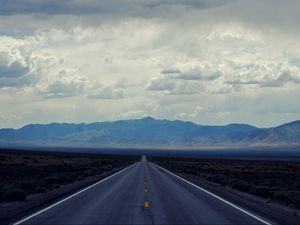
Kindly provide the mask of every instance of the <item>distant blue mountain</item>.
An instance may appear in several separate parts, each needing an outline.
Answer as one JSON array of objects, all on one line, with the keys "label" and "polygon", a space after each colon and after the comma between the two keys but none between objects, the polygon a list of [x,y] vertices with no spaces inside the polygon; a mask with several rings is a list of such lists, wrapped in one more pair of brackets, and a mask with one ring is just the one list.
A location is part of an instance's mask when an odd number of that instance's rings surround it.
[{"label": "distant blue mountain", "polygon": [[208,126],[198,125],[191,122],[186,122],[178,120],[173,121],[167,120],[158,120],[147,116],[146,118],[133,120],[123,120],[112,122],[99,122],[87,124],[82,123],[78,124],[60,123],[54,123],[45,125],[37,124],[31,124],[19,129],[0,129],[0,146],[11,145],[26,145],[49,146],[86,146],[90,147],[105,146],[122,146],[127,147],[131,146],[160,147],[170,146],[174,147],[179,146],[192,146],[196,147],[203,146],[229,146],[236,145],[240,146],[259,145],[285,145],[300,144],[300,121],[297,121],[272,128],[259,128],[245,124],[230,124],[226,126]]}]

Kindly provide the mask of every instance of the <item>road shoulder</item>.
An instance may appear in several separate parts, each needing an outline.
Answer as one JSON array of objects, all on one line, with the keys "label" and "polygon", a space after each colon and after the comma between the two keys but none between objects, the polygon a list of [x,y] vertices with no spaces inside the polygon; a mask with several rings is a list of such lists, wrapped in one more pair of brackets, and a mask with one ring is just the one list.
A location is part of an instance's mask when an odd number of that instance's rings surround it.
[{"label": "road shoulder", "polygon": [[245,209],[257,215],[275,222],[275,224],[300,224],[299,219],[300,221],[300,211],[295,209],[280,205],[277,203],[271,202],[265,199],[255,196],[233,189],[229,187],[223,187],[219,184],[208,181],[198,176],[185,173],[173,172],[177,175],[205,189],[235,204],[240,206]]}]

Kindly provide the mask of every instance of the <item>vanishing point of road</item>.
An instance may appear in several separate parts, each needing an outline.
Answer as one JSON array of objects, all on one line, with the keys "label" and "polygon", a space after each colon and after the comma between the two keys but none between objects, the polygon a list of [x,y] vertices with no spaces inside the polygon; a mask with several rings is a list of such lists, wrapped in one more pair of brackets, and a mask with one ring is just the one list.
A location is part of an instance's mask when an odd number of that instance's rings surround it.
[{"label": "vanishing point of road", "polygon": [[270,224],[265,220],[213,194],[202,188],[195,185],[149,161],[143,156],[141,161],[134,164],[90,186],[19,221],[15,224],[59,224],[63,225],[70,224],[160,224],[256,224]]}]

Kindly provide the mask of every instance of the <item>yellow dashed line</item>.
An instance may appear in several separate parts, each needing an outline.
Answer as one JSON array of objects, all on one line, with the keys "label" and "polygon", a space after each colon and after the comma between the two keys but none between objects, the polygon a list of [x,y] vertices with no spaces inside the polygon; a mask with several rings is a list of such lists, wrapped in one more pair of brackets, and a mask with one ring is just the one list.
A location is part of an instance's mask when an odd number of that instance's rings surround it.
[{"label": "yellow dashed line", "polygon": [[146,188],[144,188],[144,192],[147,193],[148,191],[148,189]]},{"label": "yellow dashed line", "polygon": [[144,201],[144,208],[149,208],[150,205],[148,201]]}]

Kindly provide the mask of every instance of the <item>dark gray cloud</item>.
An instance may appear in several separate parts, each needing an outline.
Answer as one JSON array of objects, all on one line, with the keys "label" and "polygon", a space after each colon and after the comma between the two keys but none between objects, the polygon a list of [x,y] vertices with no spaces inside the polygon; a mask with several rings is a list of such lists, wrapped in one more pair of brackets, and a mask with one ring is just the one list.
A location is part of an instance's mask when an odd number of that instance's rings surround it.
[{"label": "dark gray cloud", "polygon": [[221,75],[222,74],[218,71],[214,71],[209,73],[204,73],[200,71],[196,72],[192,72],[182,73],[178,74],[178,76],[174,76],[174,79],[191,80],[214,80],[218,79]]},{"label": "dark gray cloud", "polygon": [[289,70],[279,75],[276,79],[270,80],[268,80],[261,82],[260,86],[263,87],[281,87],[287,84],[288,83],[293,83],[297,84],[300,83],[300,76],[297,77],[298,74],[290,74]]},{"label": "dark gray cloud", "polygon": [[37,76],[36,76],[32,74],[28,74],[20,77],[7,78],[9,77],[0,77],[0,88],[8,88],[6,87],[15,88],[20,88],[25,86],[29,86],[36,83],[38,80]]},{"label": "dark gray cloud", "polygon": [[192,81],[203,80],[215,80],[219,78],[222,74],[217,70],[213,68],[210,66],[204,65],[203,68],[198,67],[190,69],[186,71],[182,71],[178,69],[166,69],[161,72],[161,74],[165,75],[167,79],[168,78],[182,80],[188,80]]},{"label": "dark gray cloud", "polygon": [[153,9],[157,8],[175,6],[186,6],[195,8],[199,8],[203,9],[212,7],[217,5],[221,5],[229,1],[230,0],[153,0],[151,1],[144,1],[143,5],[146,7],[153,8]]},{"label": "dark gray cloud", "polygon": [[60,98],[73,96],[78,95],[78,93],[82,92],[84,88],[84,84],[82,83],[72,81],[70,82],[60,81],[56,81],[48,85],[48,87],[40,93],[43,97],[48,98]]},{"label": "dark gray cloud", "polygon": [[[162,18],[170,18],[174,21],[187,25],[229,23],[243,23],[249,26],[258,27],[262,29],[275,30],[293,31],[296,29],[300,32],[299,16],[300,14],[300,0],[294,0],[285,1],[279,0],[253,0],[249,1],[243,0],[108,0],[45,0],[2,0],[0,7],[0,16],[31,15],[36,17],[32,19],[31,23],[38,21],[49,20],[48,16],[59,15],[74,15],[87,16],[100,16],[102,20],[129,17]],[[99,18],[81,18],[81,20],[91,23],[99,22]]]},{"label": "dark gray cloud", "polygon": [[[300,32],[299,16],[300,14],[300,0],[294,0],[285,1],[279,0],[253,0],[249,1],[243,0],[108,0],[67,0],[63,1],[59,0],[2,0],[0,7],[0,15],[5,17],[6,22],[0,22],[0,32],[7,32],[11,26],[16,27],[21,30],[25,27],[33,28],[35,26],[42,28],[46,25],[54,24],[57,26],[67,27],[76,24],[97,24],[112,20],[127,19],[132,17],[145,18],[157,18],[179,24],[181,27],[191,27],[200,25],[233,24],[237,23],[262,30],[281,32],[280,35],[288,35],[292,32]],[[24,20],[23,16],[26,16],[26,24],[18,25]],[[9,17],[15,17],[14,21],[7,19]],[[60,23],[63,15],[64,22]]]},{"label": "dark gray cloud", "polygon": [[149,82],[147,86],[146,85],[146,90],[153,91],[169,91],[174,89],[175,87],[175,83],[172,81],[167,79],[159,78],[152,78]]},{"label": "dark gray cloud", "polygon": [[109,0],[111,1],[103,0],[63,0],[65,1],[57,0],[45,0],[41,1],[37,0],[1,0],[0,15],[29,14],[72,14],[77,15],[94,14],[98,13],[105,14],[135,16],[148,16],[162,10],[165,10],[175,8],[189,7],[202,9],[203,8],[207,8],[222,4],[228,0],[171,0]]},{"label": "dark gray cloud", "polygon": [[163,74],[178,74],[182,72],[178,69],[165,69],[160,73]]},{"label": "dark gray cloud", "polygon": [[30,0],[2,0],[1,3],[0,11],[0,15],[4,15],[25,14],[39,13],[52,14],[61,14],[65,11],[66,12],[71,9],[68,9],[68,4],[70,4],[69,0],[64,1],[54,0],[46,0],[42,1]]}]

